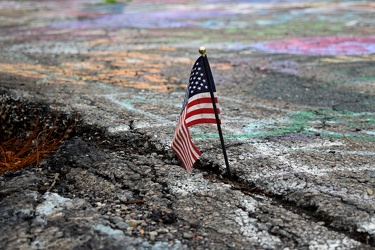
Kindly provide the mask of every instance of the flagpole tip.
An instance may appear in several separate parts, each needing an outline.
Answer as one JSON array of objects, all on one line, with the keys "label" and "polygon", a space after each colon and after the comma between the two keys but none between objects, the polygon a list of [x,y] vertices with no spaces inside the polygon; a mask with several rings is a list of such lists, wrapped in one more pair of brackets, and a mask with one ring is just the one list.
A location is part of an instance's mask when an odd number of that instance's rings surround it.
[{"label": "flagpole tip", "polygon": [[199,48],[199,53],[203,56],[205,56],[206,52],[206,48],[202,46],[202,47]]}]

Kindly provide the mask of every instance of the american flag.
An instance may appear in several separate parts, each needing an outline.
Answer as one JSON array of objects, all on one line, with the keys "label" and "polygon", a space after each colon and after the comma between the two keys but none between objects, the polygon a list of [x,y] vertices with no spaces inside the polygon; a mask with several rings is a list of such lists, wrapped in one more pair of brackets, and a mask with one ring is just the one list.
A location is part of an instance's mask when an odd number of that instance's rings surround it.
[{"label": "american flag", "polygon": [[220,114],[220,111],[218,107],[215,87],[209,64],[206,70],[208,72],[208,76],[206,75],[204,67],[204,59],[201,55],[195,63],[192,69],[188,85],[186,91],[185,98],[180,116],[178,122],[174,137],[172,141],[171,148],[177,155],[188,173],[190,169],[202,154],[192,142],[189,129],[192,125],[211,123],[216,124],[216,120],[212,101],[208,84],[209,84],[208,79],[210,79],[212,90],[214,94],[214,98],[217,109],[217,113]]}]

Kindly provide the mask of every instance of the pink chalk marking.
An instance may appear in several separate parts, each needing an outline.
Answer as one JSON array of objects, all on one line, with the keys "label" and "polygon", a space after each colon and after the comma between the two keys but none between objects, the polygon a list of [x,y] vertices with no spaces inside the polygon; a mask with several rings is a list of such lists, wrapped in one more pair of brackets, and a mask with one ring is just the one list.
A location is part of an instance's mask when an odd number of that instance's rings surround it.
[{"label": "pink chalk marking", "polygon": [[259,70],[264,71],[266,70],[266,67],[261,66],[260,65]]},{"label": "pink chalk marking", "polygon": [[273,53],[285,53],[289,54],[312,55],[352,55],[371,54],[375,53],[375,37],[311,37],[307,38],[300,38],[267,42],[254,45],[254,47],[262,51]]}]

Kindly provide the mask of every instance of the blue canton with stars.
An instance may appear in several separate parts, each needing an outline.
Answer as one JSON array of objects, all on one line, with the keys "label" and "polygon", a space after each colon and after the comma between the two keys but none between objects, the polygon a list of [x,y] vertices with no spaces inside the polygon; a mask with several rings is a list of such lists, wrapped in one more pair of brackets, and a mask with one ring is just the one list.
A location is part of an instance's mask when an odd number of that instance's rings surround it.
[{"label": "blue canton with stars", "polygon": [[[191,73],[188,86],[187,86],[184,103],[182,109],[181,113],[182,112],[187,104],[189,99],[190,98],[195,95],[200,93],[209,92],[208,81],[205,73],[204,66],[203,58],[204,57],[200,56],[195,63],[191,71]],[[208,64],[208,68],[207,70],[209,75],[212,88],[213,93],[214,92],[216,91],[211,71]]]}]

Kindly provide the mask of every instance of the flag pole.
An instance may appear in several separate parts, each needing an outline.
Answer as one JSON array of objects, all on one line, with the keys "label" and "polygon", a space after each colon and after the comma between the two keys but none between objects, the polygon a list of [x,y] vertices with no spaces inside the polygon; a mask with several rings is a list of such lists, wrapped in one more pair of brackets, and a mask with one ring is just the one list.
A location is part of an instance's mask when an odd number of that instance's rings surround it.
[{"label": "flag pole", "polygon": [[206,78],[208,82],[208,86],[210,93],[214,111],[217,126],[220,139],[223,153],[227,172],[228,176],[228,178],[231,182],[232,178],[231,175],[231,171],[229,165],[228,159],[225,146],[221,128],[220,121],[217,110],[213,90],[211,79],[211,74],[209,74],[209,67],[208,60],[206,54],[206,48],[204,47],[200,47],[199,49],[199,53],[200,53],[203,59],[203,63],[205,74],[207,77]]}]

